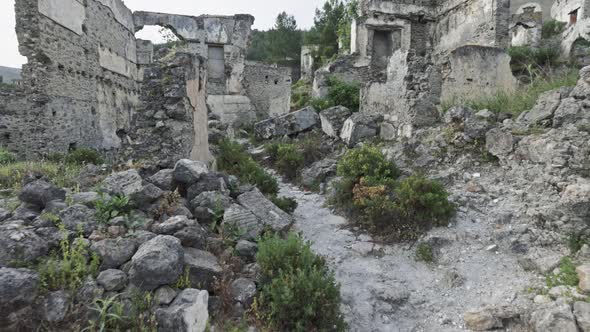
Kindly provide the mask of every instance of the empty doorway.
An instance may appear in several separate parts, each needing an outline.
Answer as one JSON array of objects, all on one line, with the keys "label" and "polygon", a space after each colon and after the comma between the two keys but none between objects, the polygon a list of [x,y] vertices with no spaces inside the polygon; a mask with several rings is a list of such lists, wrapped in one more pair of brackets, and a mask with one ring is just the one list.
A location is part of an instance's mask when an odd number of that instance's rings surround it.
[{"label": "empty doorway", "polygon": [[208,48],[208,90],[209,94],[220,95],[225,94],[226,86],[225,65],[224,50],[223,46],[213,46],[211,44]]}]

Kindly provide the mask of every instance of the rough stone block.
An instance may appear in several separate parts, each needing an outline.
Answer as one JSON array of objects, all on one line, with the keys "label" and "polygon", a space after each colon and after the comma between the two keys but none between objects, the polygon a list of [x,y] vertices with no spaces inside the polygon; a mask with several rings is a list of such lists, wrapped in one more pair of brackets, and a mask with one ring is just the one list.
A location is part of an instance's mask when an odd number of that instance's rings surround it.
[{"label": "rough stone block", "polygon": [[313,107],[305,107],[307,108],[278,117],[265,120],[255,124],[255,133],[258,138],[265,139],[269,139],[275,137],[279,137],[287,135],[291,135],[305,131],[314,127],[319,123],[319,116]]}]

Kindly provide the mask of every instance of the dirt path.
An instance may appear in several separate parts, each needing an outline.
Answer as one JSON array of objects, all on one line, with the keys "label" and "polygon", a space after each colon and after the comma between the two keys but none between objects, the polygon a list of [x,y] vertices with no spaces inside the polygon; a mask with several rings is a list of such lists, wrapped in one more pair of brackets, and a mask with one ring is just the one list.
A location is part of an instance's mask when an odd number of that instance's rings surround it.
[{"label": "dirt path", "polygon": [[431,231],[427,238],[437,247],[438,258],[435,264],[427,264],[415,261],[414,249],[407,245],[381,246],[373,243],[369,235],[358,235],[342,227],[346,223],[345,219],[332,213],[324,204],[325,200],[321,195],[302,192],[292,185],[281,183],[280,195],[295,198],[299,204],[295,214],[296,220],[294,229],[313,243],[313,249],[329,261],[341,286],[344,313],[352,331],[370,332],[375,331],[399,332],[418,331],[447,332],[465,330],[462,313],[471,309],[476,309],[488,304],[508,304],[514,301],[518,292],[529,287],[534,276],[524,272],[517,262],[515,257],[503,250],[501,246],[496,249],[492,237],[494,224],[487,218],[499,201],[475,195],[474,199],[478,209],[462,208],[458,214],[456,223],[451,227]]}]

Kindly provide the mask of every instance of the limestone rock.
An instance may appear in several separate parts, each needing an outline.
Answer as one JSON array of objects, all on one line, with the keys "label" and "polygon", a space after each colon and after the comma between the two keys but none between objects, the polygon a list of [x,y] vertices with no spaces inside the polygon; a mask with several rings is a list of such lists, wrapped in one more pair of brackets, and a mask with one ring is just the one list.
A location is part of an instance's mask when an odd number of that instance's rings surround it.
[{"label": "limestone rock", "polygon": [[307,107],[298,111],[262,121],[255,124],[255,136],[262,139],[269,139],[275,137],[279,137],[287,135],[291,135],[305,131],[314,127],[319,123],[319,116],[313,107]]},{"label": "limestone rock", "polygon": [[208,308],[209,295],[207,291],[203,291],[195,289],[185,289],[180,293],[168,308],[161,308],[156,310],[156,317],[158,324],[158,332],[203,332],[206,330],[209,317]]},{"label": "limestone rock", "polygon": [[54,185],[43,180],[36,180],[25,185],[22,189],[19,195],[19,199],[24,202],[38,207],[43,208],[50,202],[56,200],[64,200],[66,193],[64,189],[59,188]]},{"label": "limestone rock", "polygon": [[44,313],[44,319],[48,322],[53,323],[57,323],[63,321],[66,317],[68,309],[70,302],[70,298],[65,291],[57,291],[49,294],[45,300],[43,305]]},{"label": "limestone rock", "polygon": [[530,322],[533,327],[535,332],[578,332],[578,330],[575,319],[570,306],[564,303],[553,302],[542,307],[532,313]]},{"label": "limestone rock", "polygon": [[574,305],[574,314],[576,318],[578,325],[582,332],[590,332],[590,303],[586,302],[575,302]]},{"label": "limestone rock", "polygon": [[195,221],[195,225],[184,228],[180,230],[173,234],[173,236],[181,240],[182,245],[185,247],[190,247],[198,249],[203,249],[206,247],[207,237],[208,233],[206,229],[199,225]]},{"label": "limestone rock", "polygon": [[241,231],[242,233],[240,237],[243,239],[255,240],[263,231],[263,226],[257,216],[247,209],[238,204],[234,204],[225,210],[223,220],[224,227],[232,227]]},{"label": "limestone rock", "polygon": [[450,109],[446,112],[445,113],[443,117],[443,120],[445,124],[461,124],[465,122],[467,118],[471,116],[473,112],[470,108],[462,106],[457,106]]},{"label": "limestone rock", "polygon": [[6,220],[11,217],[12,213],[7,210],[0,208],[0,222],[2,222]]},{"label": "limestone rock", "polygon": [[191,285],[200,287],[208,290],[213,291],[215,281],[221,277],[223,270],[216,257],[211,253],[193,248],[184,248],[184,253],[185,267],[188,268]]},{"label": "limestone rock", "polygon": [[340,137],[349,147],[353,147],[363,139],[375,137],[379,134],[380,123],[383,119],[383,116],[379,115],[362,113],[355,113],[345,121],[341,132]]},{"label": "limestone rock", "polygon": [[502,328],[503,326],[502,322],[490,312],[484,309],[479,311],[469,311],[464,314],[464,319],[466,326],[469,330],[478,331],[485,331],[492,330],[498,328]]},{"label": "limestone rock", "polygon": [[324,159],[314,163],[309,167],[303,170],[301,174],[301,180],[303,185],[307,187],[313,187],[314,185],[318,185],[328,178],[328,177],[336,175],[337,161],[332,159]]},{"label": "limestone rock", "polygon": [[554,113],[561,103],[562,96],[566,96],[568,93],[567,89],[556,89],[541,94],[538,99],[534,107],[529,111],[523,113],[519,116],[518,121],[530,125],[537,125],[542,124],[553,117]]},{"label": "limestone rock", "polygon": [[64,210],[59,213],[59,216],[62,222],[66,229],[73,232],[78,232],[81,228],[84,234],[84,235],[88,236],[94,231],[98,228],[98,223],[96,219],[94,210],[84,205],[73,205]]},{"label": "limestone rock", "polygon": [[572,212],[576,216],[580,218],[590,218],[590,180],[579,178],[577,183],[572,184],[567,187],[562,195],[561,199],[561,203],[567,210]]},{"label": "limestone rock", "polygon": [[579,125],[582,124],[590,124],[590,114],[585,107],[582,107],[582,102],[574,98],[567,98],[562,101],[560,105],[555,112],[553,120],[553,127],[556,128],[565,126],[569,124]]},{"label": "limestone rock", "polygon": [[161,223],[156,224],[152,226],[152,231],[156,234],[167,235],[171,235],[181,230],[189,225],[194,223],[194,221],[190,221],[187,216],[174,216]]},{"label": "limestone rock", "polygon": [[130,196],[140,191],[143,188],[142,179],[137,170],[128,170],[126,171],[114,173],[107,177],[103,182],[103,189],[107,192],[114,195],[121,195]]},{"label": "limestone rock", "polygon": [[232,204],[232,199],[225,194],[218,192],[213,191],[211,192],[204,192],[200,194],[192,200],[190,202],[190,207],[194,210],[200,207],[209,209],[214,211],[219,209],[224,210]]},{"label": "limestone rock", "polygon": [[[84,205],[90,208],[94,208],[97,201],[99,201],[101,198],[100,194],[96,192],[80,192],[82,193],[77,193],[73,195],[72,196],[72,201],[75,205],[76,204]],[[108,199],[108,195],[104,198]]]},{"label": "limestone rock", "polygon": [[172,191],[176,189],[176,184],[174,180],[174,174],[173,176],[174,170],[172,169],[163,169],[158,172],[147,179],[147,181],[155,185],[162,190],[167,191]]},{"label": "limestone rock", "polygon": [[280,209],[264,196],[257,188],[251,191],[243,194],[238,197],[238,203],[248,210],[257,217],[258,217],[262,225],[271,229],[276,232],[284,232],[289,228],[293,221],[293,217]]},{"label": "limestone rock", "polygon": [[244,278],[240,278],[233,281],[230,286],[230,293],[233,300],[240,303],[245,307],[249,307],[252,303],[257,291],[256,284],[252,280]]},{"label": "limestone rock", "polygon": [[172,288],[169,286],[162,286],[155,291],[154,296],[154,300],[156,304],[163,305],[169,305],[174,299],[177,295],[177,291]]},{"label": "limestone rock", "polygon": [[173,172],[173,176],[175,181],[186,185],[190,185],[196,182],[200,179],[202,175],[208,173],[208,168],[206,164],[199,161],[195,161],[187,159],[182,159],[177,162]]},{"label": "limestone rock", "polygon": [[119,238],[115,239],[107,239],[91,244],[91,250],[93,251],[101,258],[101,269],[105,270],[108,269],[115,269],[127,262],[132,258],[137,248],[136,242],[131,239],[123,238]]},{"label": "limestone rock", "polygon": [[3,316],[27,306],[32,305],[37,296],[39,288],[39,277],[37,273],[31,270],[25,269],[17,269],[0,267],[0,322],[2,322],[4,317]]},{"label": "limestone rock", "polygon": [[100,273],[97,278],[97,283],[107,291],[119,291],[123,289],[127,286],[128,278],[125,272],[119,270],[113,269],[109,269]]},{"label": "limestone rock", "polygon": [[255,258],[257,251],[257,244],[255,243],[244,240],[240,240],[236,245],[235,250],[238,256],[242,257],[247,260],[252,262]]},{"label": "limestone rock", "polygon": [[486,137],[486,147],[489,153],[493,155],[498,157],[505,156],[509,154],[514,150],[515,140],[514,136],[512,134],[508,129],[494,128],[487,132]]},{"label": "limestone rock", "polygon": [[582,292],[590,293],[590,264],[586,264],[577,267],[576,271],[580,280],[579,283],[579,287]]},{"label": "limestone rock", "polygon": [[139,191],[130,196],[131,202],[137,207],[142,210],[146,211],[151,205],[151,204],[155,202],[164,195],[164,191],[163,191],[154,184],[148,184],[144,186]]},{"label": "limestone rock", "polygon": [[175,283],[183,271],[184,251],[179,240],[171,236],[159,235],[141,246],[132,258],[129,273],[129,278],[132,284],[139,287],[144,290],[152,290],[160,286]]},{"label": "limestone rock", "polygon": [[336,138],[340,137],[340,134],[345,121],[353,114],[348,108],[341,106],[335,106],[320,112],[321,127],[324,133],[329,136]]},{"label": "limestone rock", "polygon": [[37,234],[32,229],[27,228],[20,224],[11,222],[11,223],[0,225],[0,266],[5,266],[11,263],[26,262],[32,262],[40,257],[48,254],[49,248],[48,242]]},{"label": "limestone rock", "polygon": [[204,192],[214,192],[216,191],[223,192],[227,191],[227,187],[224,178],[218,173],[209,173],[202,176],[200,180],[192,185],[188,188],[186,198],[190,201],[199,195]]}]

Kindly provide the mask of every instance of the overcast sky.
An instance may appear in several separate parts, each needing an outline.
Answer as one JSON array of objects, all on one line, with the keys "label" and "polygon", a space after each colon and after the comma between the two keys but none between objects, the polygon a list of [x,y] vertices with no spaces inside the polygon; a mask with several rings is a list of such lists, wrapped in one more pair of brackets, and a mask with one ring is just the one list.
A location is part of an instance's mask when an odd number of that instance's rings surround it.
[{"label": "overcast sky", "polygon": [[[140,10],[193,15],[197,16],[203,14],[222,14],[226,15],[241,14],[250,14],[256,17],[254,28],[264,30],[272,27],[277,14],[284,11],[295,16],[300,27],[309,28],[313,23],[315,8],[320,6],[325,0],[201,0],[197,1],[193,0],[123,0],[132,11]],[[0,45],[2,45],[0,52],[0,66],[19,67],[27,60],[18,53],[18,45],[14,28],[15,24],[14,11],[14,0],[0,0]],[[145,30],[138,33],[138,38],[157,39],[154,30]]]}]

